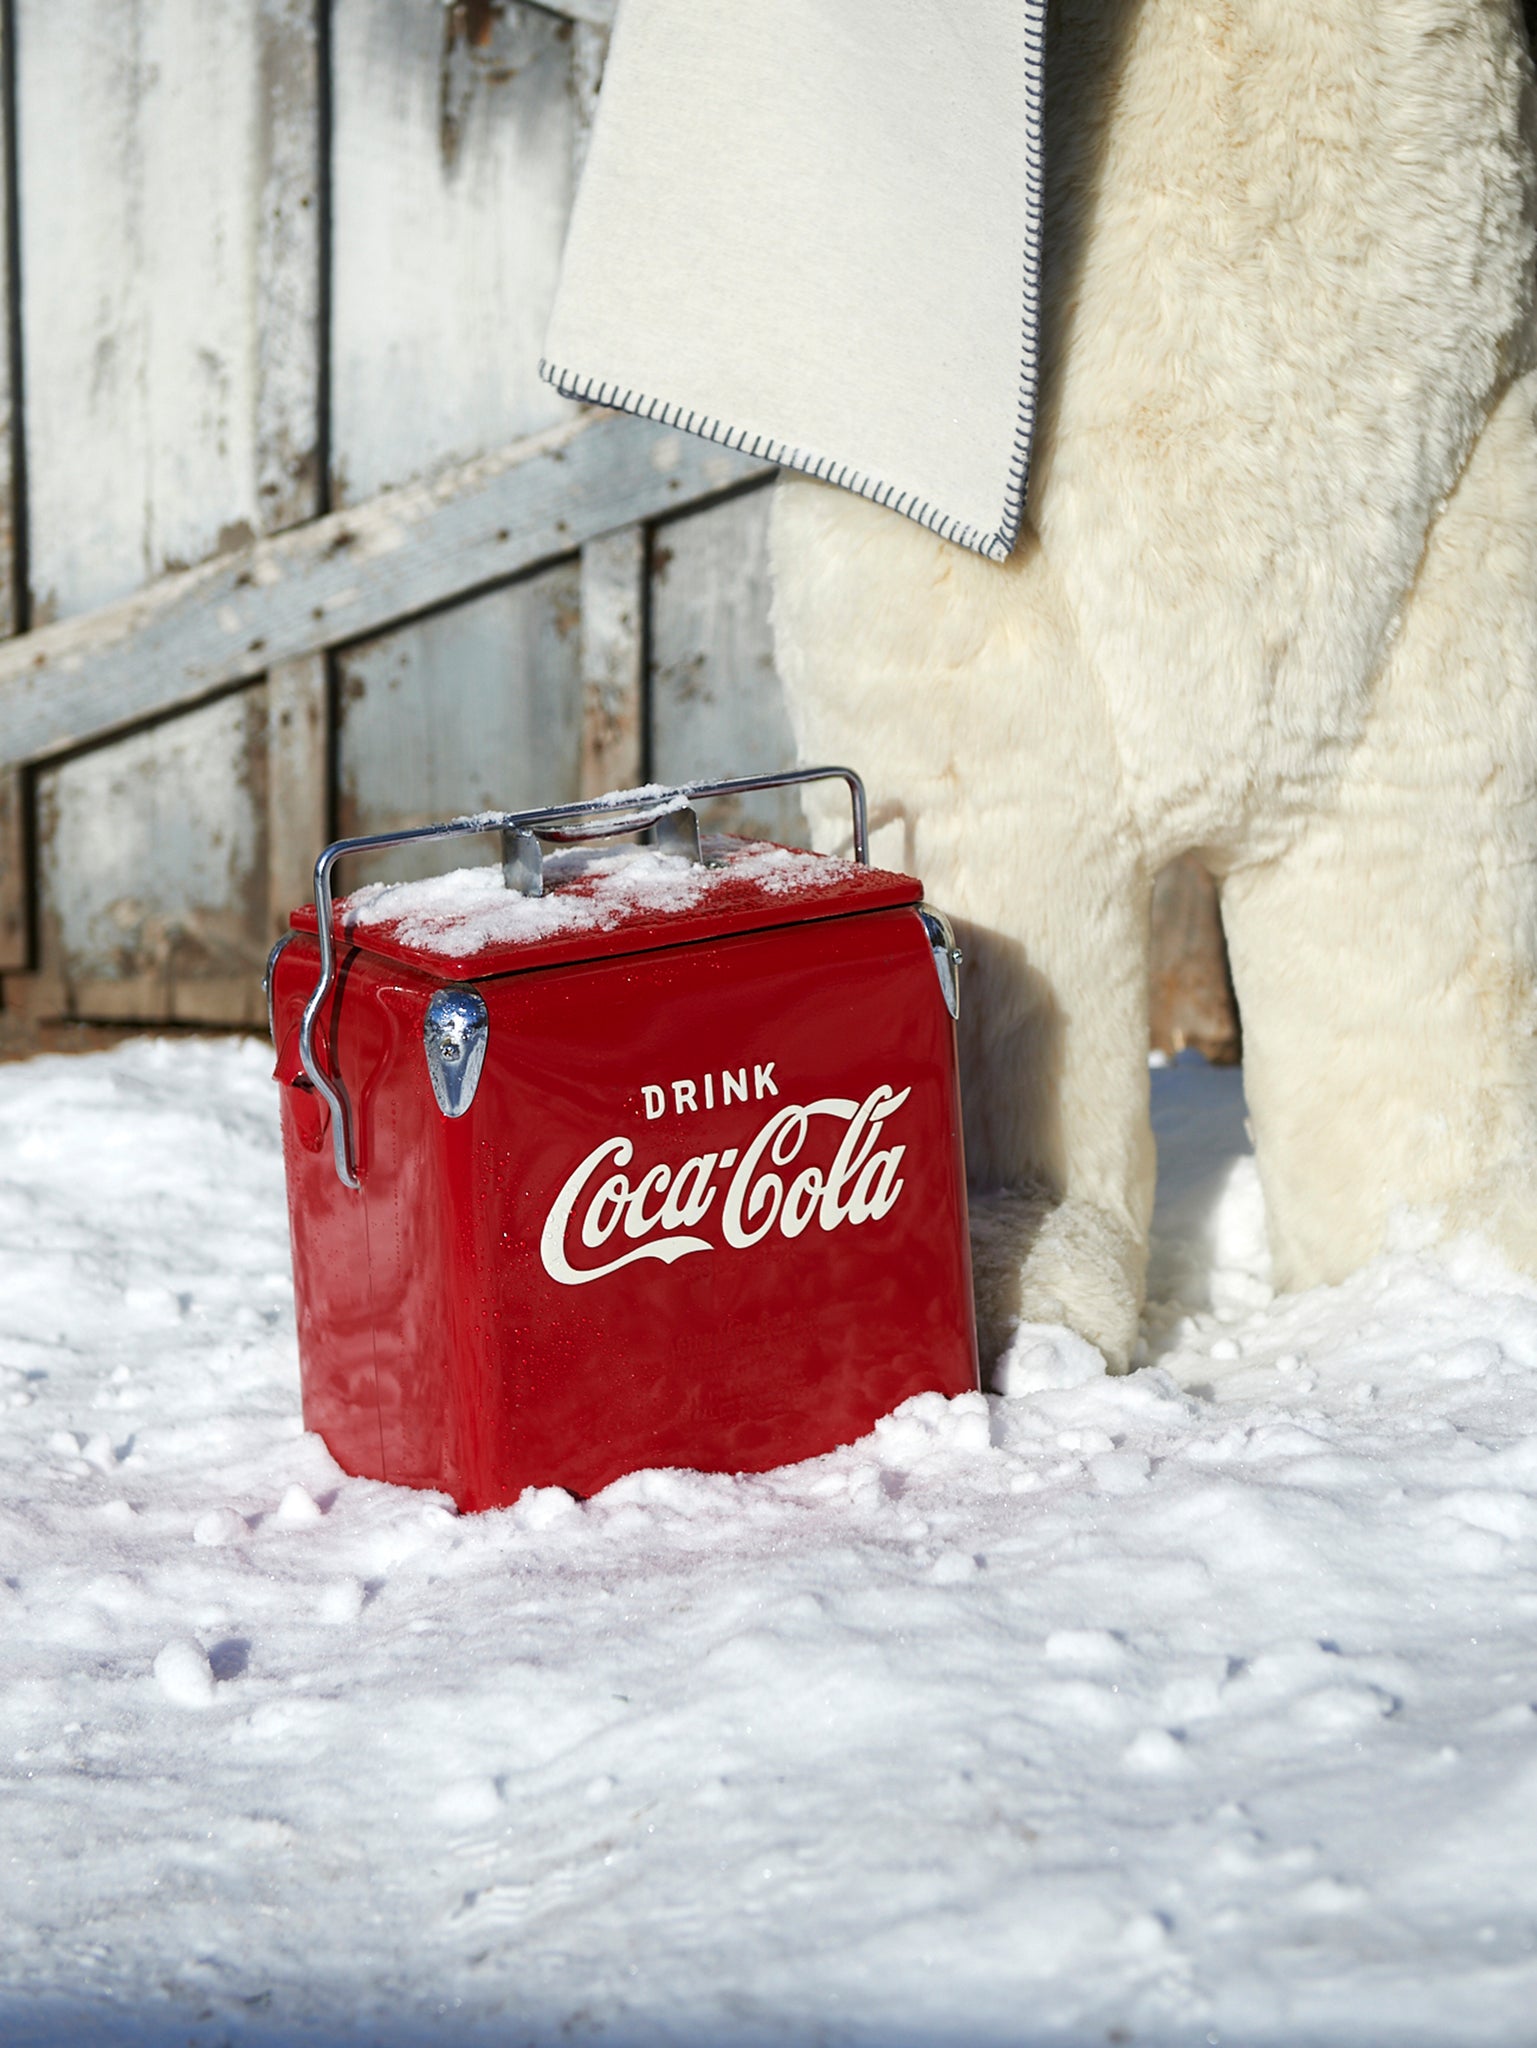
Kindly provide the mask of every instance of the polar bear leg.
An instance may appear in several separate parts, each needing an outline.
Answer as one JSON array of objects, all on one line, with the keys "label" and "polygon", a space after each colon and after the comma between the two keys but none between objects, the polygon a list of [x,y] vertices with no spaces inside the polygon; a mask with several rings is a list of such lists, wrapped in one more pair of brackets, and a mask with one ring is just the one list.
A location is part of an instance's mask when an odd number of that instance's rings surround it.
[{"label": "polar bear leg", "polygon": [[[973,1256],[983,1356],[994,1360],[1018,1323],[1064,1323],[1101,1349],[1112,1370],[1125,1369],[1135,1342],[1143,1296],[1155,1157],[1149,1119],[1147,957],[1150,889],[1121,837],[1101,826],[1092,830],[1041,786],[1020,790],[1016,801],[980,802],[973,795],[994,763],[981,747],[954,789],[922,812],[916,842],[930,898],[964,907],[956,929],[965,958],[959,1045],[968,1160],[973,1187]],[[1059,788],[1067,788],[1076,766],[1061,759]]]},{"label": "polar bear leg", "polygon": [[1229,875],[1222,899],[1244,1029],[1246,1083],[1280,1286],[1333,1280],[1375,1253],[1394,1232],[1396,1211],[1416,1211],[1446,1232],[1481,1227],[1517,1265],[1537,1274],[1537,421],[1537,378],[1526,378],[1500,402],[1431,537],[1364,730],[1345,767],[1336,802],[1309,819],[1281,857]]},{"label": "polar bear leg", "polygon": [[[773,519],[777,656],[803,761],[848,762],[868,780],[877,859],[923,876],[928,898],[955,918],[963,954],[960,1051],[982,1356],[991,1363],[1018,1322],[1066,1323],[1124,1367],[1137,1335],[1154,1176],[1147,1070],[1147,942],[1150,883],[1121,792],[1119,759],[1100,688],[1083,663],[1069,609],[1038,547],[1027,539],[1007,566],[987,564],[855,499],[801,482],[780,482]],[[827,815],[848,831],[836,792]]]}]

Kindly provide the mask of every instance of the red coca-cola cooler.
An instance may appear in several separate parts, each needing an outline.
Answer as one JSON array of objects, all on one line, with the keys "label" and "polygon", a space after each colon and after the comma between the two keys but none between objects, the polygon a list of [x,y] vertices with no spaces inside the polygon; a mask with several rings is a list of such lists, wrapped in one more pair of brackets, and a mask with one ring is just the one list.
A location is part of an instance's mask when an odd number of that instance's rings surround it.
[{"label": "red coca-cola cooler", "polygon": [[[956,1394],[977,1385],[955,1044],[959,959],[949,927],[911,878],[869,867],[863,789],[850,770],[830,769],[655,790],[336,843],[316,863],[315,905],[297,910],[268,967],[295,1272],[304,1415],[349,1473],[444,1490],[468,1510],[508,1504],[529,1484],[586,1494],[641,1466],[751,1472],[834,1449],[919,1390]],[[849,786],[856,859],[833,859],[737,839],[700,839],[694,806],[710,798],[836,777]],[[420,882],[372,886],[333,902],[332,871],[344,857],[472,833],[500,833],[502,863]]]}]

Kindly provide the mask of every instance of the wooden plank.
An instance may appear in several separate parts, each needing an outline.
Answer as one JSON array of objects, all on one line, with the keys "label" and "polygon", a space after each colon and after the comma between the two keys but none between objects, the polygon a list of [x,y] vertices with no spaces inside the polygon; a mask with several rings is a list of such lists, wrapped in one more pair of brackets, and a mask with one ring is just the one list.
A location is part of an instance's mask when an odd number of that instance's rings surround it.
[{"label": "wooden plank", "polygon": [[[322,501],[322,165],[320,48],[316,0],[262,0],[259,22],[262,66],[262,134],[257,275],[267,310],[258,337],[258,497],[262,532],[278,531],[316,516]],[[328,658],[317,652],[272,667],[266,684],[266,933],[269,941],[287,928],[290,910],[311,898],[313,864],[330,837],[330,699]]]},{"label": "wooden plank", "polygon": [[17,770],[0,776],[0,971],[24,970],[30,963],[30,929],[24,776]]},{"label": "wooden plank", "polygon": [[34,622],[82,613],[260,530],[258,327],[268,310],[252,278],[263,138],[261,0],[97,0],[85,11],[17,0],[23,341],[26,364],[31,577]]},{"label": "wooden plank", "polygon": [[[33,581],[41,617],[65,618],[195,560],[313,516],[318,507],[320,237],[317,19],[312,0],[104,0],[81,28],[35,0],[21,0],[22,181]],[[43,978],[73,1014],[135,1020],[248,1021],[268,928],[263,687],[211,715],[201,712],[52,768],[38,783]],[[127,813],[161,820],[192,816],[229,858],[191,859],[176,830],[140,831]],[[89,819],[114,820],[115,852]]]},{"label": "wooden plank", "polygon": [[643,696],[644,692],[647,538],[643,528],[632,527],[590,543],[582,550],[580,573],[580,677],[582,697],[580,795],[589,796],[638,785],[644,778]]},{"label": "wooden plank", "polygon": [[[266,923],[265,691],[242,691],[173,721],[39,772],[37,793],[43,951],[63,983],[63,1005],[71,1016],[108,1020],[256,1023],[260,1019],[259,982]],[[208,773],[209,761],[236,760],[241,771],[233,781]]]},{"label": "wooden plank", "polygon": [[17,138],[12,8],[0,5],[0,302],[5,321],[0,333],[0,637],[7,637],[25,628],[25,544],[24,463],[18,461],[20,439],[18,411],[22,367],[16,351],[18,277],[14,274],[13,219]]},{"label": "wooden plank", "polygon": [[[473,812],[572,800],[579,794],[582,734],[578,680],[579,572],[576,560],[572,559],[399,632],[352,647],[338,657],[338,825],[345,836],[425,823]],[[372,866],[359,860],[342,880],[347,887],[374,876],[416,876],[500,856],[494,840],[477,845],[460,842],[411,854],[392,851]]]},{"label": "wooden plank", "polygon": [[267,681],[267,926],[273,939],[286,928],[292,908],[312,900],[313,864],[330,839],[331,748],[327,657],[316,653],[272,669]]},{"label": "wooden plank", "polygon": [[[555,287],[572,192],[572,49],[594,31],[513,0],[453,0],[445,7],[336,0],[334,21],[332,489],[338,507],[566,420],[571,409],[537,376],[542,337]],[[346,654],[339,667],[339,807],[344,820],[374,827],[574,790],[576,732],[575,565],[569,564],[495,596],[448,609]]]},{"label": "wooden plank", "polygon": [[270,534],[314,517],[321,508],[321,197],[320,62],[316,0],[260,0],[257,27],[260,73],[257,162],[260,175],[255,273],[261,310],[256,332],[256,495],[258,531]]},{"label": "wooden plank", "polygon": [[0,762],[35,761],[202,699],[285,661],[357,639],[553,560],[602,535],[768,472],[753,459],[627,416],[594,413],[579,416],[547,433],[293,531],[256,542],[76,621],[64,622],[0,647]]},{"label": "wooden plank", "polygon": [[[13,310],[18,282],[13,272],[11,231],[15,150],[14,51],[11,41],[11,9],[0,6],[0,307],[5,322],[0,331],[0,637],[9,637],[25,622],[21,602],[25,577],[23,559],[18,559],[18,543],[24,532],[24,507],[21,501],[22,477],[15,459],[19,441],[16,411],[20,365],[15,359]],[[26,788],[22,771],[0,769],[0,973],[24,969],[30,964],[30,882],[25,824]]]},{"label": "wooden plank", "polygon": [[[761,489],[660,525],[653,536],[651,595],[651,774],[668,783],[703,776],[761,772],[794,765],[797,753],[773,653],[767,532],[770,496]],[[803,846],[811,842],[797,795],[788,793],[755,795],[712,807],[710,817],[717,827]]]},{"label": "wooden plank", "polygon": [[543,429],[568,415],[569,408],[537,374],[572,199],[571,23],[515,0],[381,6],[378,0],[334,0],[332,39],[334,77],[331,502],[339,507]]},{"label": "wooden plank", "polygon": [[30,964],[30,911],[31,875],[25,826],[26,792],[24,771],[16,769],[0,770],[0,974],[25,970]]}]

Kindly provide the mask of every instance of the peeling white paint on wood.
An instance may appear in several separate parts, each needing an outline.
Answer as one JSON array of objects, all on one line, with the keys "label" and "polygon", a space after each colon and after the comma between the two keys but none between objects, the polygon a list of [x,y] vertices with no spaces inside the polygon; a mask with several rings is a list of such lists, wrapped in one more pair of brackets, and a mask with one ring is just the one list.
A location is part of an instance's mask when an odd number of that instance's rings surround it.
[{"label": "peeling white paint on wood", "polygon": [[[44,949],[64,981],[69,1013],[88,1018],[257,1022],[259,963],[252,960],[265,926],[264,692],[244,692],[38,775]],[[231,780],[209,777],[209,760],[241,762],[245,771]]]},{"label": "peeling white paint on wood", "polygon": [[[345,836],[389,830],[490,809],[513,809],[573,800],[579,793],[582,732],[579,684],[579,570],[574,559],[394,634],[348,649],[337,659],[339,826]],[[395,851],[355,864],[343,881],[346,887],[373,876],[415,876],[500,857],[498,844],[489,838],[478,851],[458,840],[442,848]]]},{"label": "peeling white paint on wood", "polygon": [[[0,974],[29,965],[29,909],[24,814],[26,795],[23,775],[0,766]],[[12,458],[15,397],[8,329],[0,329],[0,638],[17,631],[16,526],[16,486]],[[10,204],[11,108],[8,98],[0,93],[0,223],[7,219]],[[0,235],[0,315],[12,305],[17,282],[11,274],[9,235]],[[0,9],[0,79],[8,73],[8,15]]]},{"label": "peeling white paint on wood", "polygon": [[[651,603],[651,771],[657,779],[671,782],[712,775],[768,771],[795,765],[796,751],[772,645],[767,530],[770,495],[761,489],[664,523],[653,536]],[[757,794],[712,808],[710,819],[718,828],[743,831],[799,846],[811,843],[795,792]]]},{"label": "peeling white paint on wood", "polygon": [[[39,631],[0,653],[0,762],[39,763],[41,957],[21,1008],[104,1018],[255,1020],[255,974],[270,928],[307,892],[313,855],[333,823],[374,828],[478,805],[552,800],[639,778],[644,764],[646,522],[760,474],[763,466],[635,421],[576,415],[537,379],[538,352],[613,20],[612,0],[457,0],[445,10],[401,0],[330,0],[334,129],[330,200],[322,189],[318,0],[99,0],[86,14],[18,0],[24,342]],[[0,769],[0,969],[18,961],[28,923],[19,776]],[[678,633],[742,632],[761,597],[720,589],[671,607]],[[333,514],[318,520],[323,346],[330,379]],[[330,343],[322,342],[321,216],[331,204]],[[745,757],[731,715],[715,720],[733,764]],[[330,664],[342,685],[332,762]]]},{"label": "peeling white paint on wood", "polygon": [[[317,37],[311,0],[102,0],[85,15],[22,0],[18,27],[23,305],[33,589],[40,618],[77,615],[195,559],[313,515],[318,506],[319,186]],[[60,766],[40,783],[41,921],[47,965],[77,1014],[225,1018],[246,1010],[230,991],[258,967],[266,935],[265,864],[255,820],[261,692],[247,703],[183,720]],[[187,860],[183,834],[135,828],[129,812],[144,820],[198,816],[254,867]],[[115,841],[96,819],[104,795]]]},{"label": "peeling white paint on wood", "polygon": [[[15,550],[16,546],[17,479],[13,472],[14,407],[16,403],[8,319],[19,281],[12,275],[9,233],[0,232],[0,318],[7,322],[0,330],[0,638],[15,633],[22,621],[18,618]],[[13,110],[6,95],[0,92],[0,225],[8,220],[11,201],[10,175],[13,135]],[[9,74],[9,23],[8,13],[0,8],[0,80]]]},{"label": "peeling white paint on wood", "polygon": [[449,461],[472,456],[565,418],[568,408],[537,375],[542,341],[557,278],[572,189],[571,25],[538,8],[510,3],[505,10],[422,7],[417,0],[334,0],[332,432],[333,504],[352,504]]},{"label": "peeling white paint on wood", "polygon": [[23,969],[28,965],[28,906],[26,881],[23,777],[17,772],[0,773],[0,971]]},{"label": "peeling white paint on wood", "polygon": [[260,675],[273,663],[353,640],[577,549],[588,540],[768,472],[752,459],[626,416],[590,412],[531,440],[215,560],[81,620],[61,624],[0,647],[0,761],[38,760],[96,734],[199,701],[216,690]]},{"label": "peeling white paint on wood", "polygon": [[[573,45],[586,31],[538,7],[464,0],[433,12],[400,0],[335,0],[335,79],[332,489],[337,506],[569,418],[569,409],[537,375],[573,190]],[[574,796],[580,696],[575,670],[575,570],[568,567],[392,634],[387,643],[347,653],[339,669],[339,814],[373,831],[462,810]]]},{"label": "peeling white paint on wood", "polygon": [[593,541],[582,550],[580,570],[580,682],[582,702],[582,734],[579,796],[594,796],[618,788],[632,788],[644,781],[644,685],[648,550],[646,531],[638,525]]},{"label": "peeling white paint on wood", "polygon": [[330,839],[330,754],[328,666],[325,654],[313,654],[273,667],[266,685],[267,710],[267,935],[273,939],[286,928],[291,909],[312,899],[313,866]]},{"label": "peeling white paint on wood", "polygon": [[315,0],[260,0],[257,28],[261,64],[257,160],[257,244],[253,284],[257,307],[256,402],[257,530],[267,534],[314,517],[320,508],[321,196],[320,70]]},{"label": "peeling white paint on wood", "polygon": [[[312,294],[259,291],[256,251],[274,244],[265,210],[291,191],[314,117],[292,90],[304,64],[278,58],[301,10],[254,0],[96,0],[84,10],[19,0],[17,41],[24,345],[34,610],[39,621],[82,613],[264,528],[262,483],[273,479],[261,427],[277,425],[286,465],[304,434],[304,349],[313,361]],[[303,332],[284,334],[285,315]]]}]

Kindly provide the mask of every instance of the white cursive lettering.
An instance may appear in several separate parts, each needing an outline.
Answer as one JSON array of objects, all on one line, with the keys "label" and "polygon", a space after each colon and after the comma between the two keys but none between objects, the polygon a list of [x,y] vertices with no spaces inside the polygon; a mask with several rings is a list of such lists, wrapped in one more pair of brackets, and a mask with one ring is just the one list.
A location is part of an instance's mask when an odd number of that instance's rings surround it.
[{"label": "white cursive lettering", "polygon": [[[575,1206],[592,1175],[608,1159],[620,1167],[627,1166],[634,1154],[630,1140],[616,1137],[595,1148],[567,1180],[551,1207],[540,1238],[541,1261],[552,1278],[566,1285],[580,1285],[609,1275],[643,1258],[657,1258],[668,1264],[693,1251],[714,1249],[707,1239],[680,1236],[640,1245],[603,1265],[589,1268],[574,1268],[565,1257],[565,1237]],[[628,1185],[620,1174],[605,1182],[584,1220],[581,1234],[585,1244],[601,1243],[612,1230],[620,1212],[618,1208],[598,1239],[589,1236],[596,1210],[617,1183]]]},{"label": "white cursive lettering", "polygon": [[[886,1124],[908,1101],[910,1092],[881,1085],[861,1102],[835,1096],[776,1109],[745,1148],[699,1154],[674,1169],[657,1163],[633,1182],[625,1171],[634,1157],[630,1139],[611,1137],[582,1160],[558,1192],[541,1232],[540,1253],[545,1270],[560,1284],[577,1285],[605,1277],[645,1257],[670,1263],[693,1252],[717,1249],[714,1241],[695,1234],[722,1191],[716,1176],[727,1174],[720,1211],[720,1237],[731,1250],[750,1250],[776,1229],[788,1240],[798,1239],[815,1222],[823,1232],[881,1220],[893,1210],[906,1185],[899,1171],[906,1147],[881,1144]],[[598,1266],[574,1265],[566,1250],[571,1234],[590,1252],[606,1246],[620,1225],[632,1248]],[[821,1117],[844,1124],[830,1163],[800,1162]],[[773,1093],[772,1066],[756,1070]]]}]

